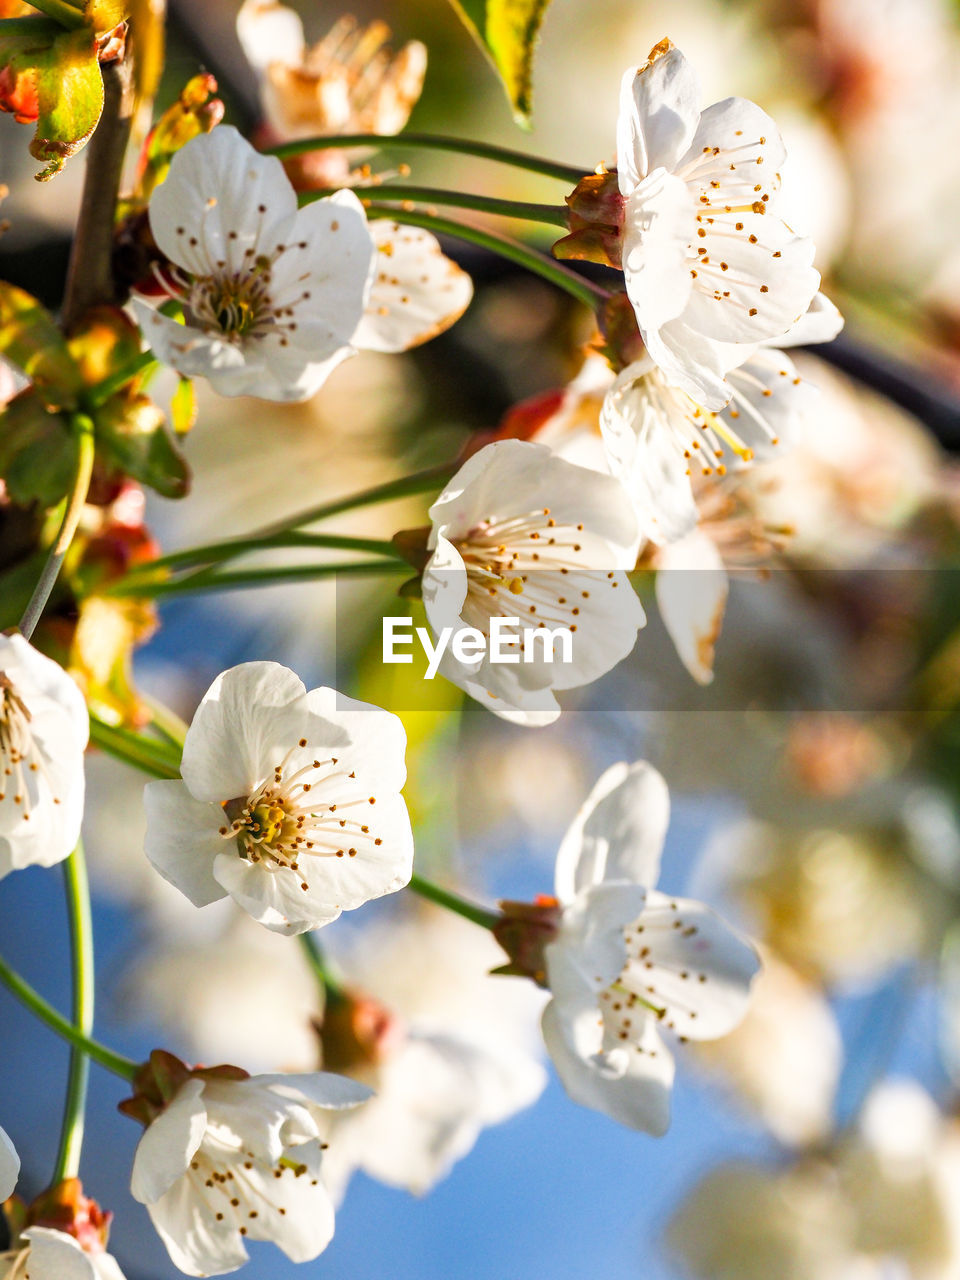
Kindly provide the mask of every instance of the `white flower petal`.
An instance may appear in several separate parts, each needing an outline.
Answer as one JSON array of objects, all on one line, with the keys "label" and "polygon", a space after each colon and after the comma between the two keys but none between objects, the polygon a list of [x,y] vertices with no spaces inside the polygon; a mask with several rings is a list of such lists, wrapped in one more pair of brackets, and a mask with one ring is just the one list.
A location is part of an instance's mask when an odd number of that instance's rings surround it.
[{"label": "white flower petal", "polygon": [[31,1227],[22,1233],[23,1237],[30,1242],[29,1260],[22,1273],[24,1280],[98,1280],[92,1257],[86,1254],[78,1241],[67,1233],[45,1227]]},{"label": "white flower petal", "polygon": [[712,682],[715,646],[722,626],[728,592],[728,578],[722,559],[713,540],[699,529],[678,541],[667,545],[658,552],[655,588],[658,607],[665,626],[683,664],[699,684]]},{"label": "white flower petal", "polygon": [[335,1111],[350,1110],[367,1101],[374,1093],[367,1085],[341,1075],[330,1072],[310,1072],[306,1073],[266,1073],[252,1078],[253,1083],[284,1099],[304,1102],[310,1106]]},{"label": "white flower petal", "polygon": [[749,1002],[751,980],[760,969],[760,959],[755,949],[705,904],[689,900],[672,898],[652,890],[635,928],[632,960],[622,979],[628,989],[643,992],[650,1003],[665,1009],[665,1025],[691,1039],[716,1039],[733,1029],[743,1018]]},{"label": "white flower petal", "polygon": [[843,328],[844,320],[838,309],[822,292],[818,292],[813,299],[807,312],[784,334],[775,340],[776,347],[790,347],[798,345],[810,345],[831,341]]},{"label": "white flower petal", "polygon": [[376,219],[370,228],[376,248],[374,273],[366,310],[352,340],[358,348],[386,352],[399,352],[415,347],[449,328],[464,312],[472,299],[473,285],[470,276],[443,254],[437,240],[427,231]]},{"label": "white flower petal", "polygon": [[50,866],[70,855],[79,837],[85,786],[83,754],[88,738],[89,722],[85,702],[75,682],[54,662],[36,650],[20,635],[0,636],[0,673],[6,682],[0,686],[0,720],[4,744],[0,752],[0,876],[28,865]]},{"label": "white flower petal", "polygon": [[0,1202],[8,1199],[13,1192],[19,1176],[20,1168],[20,1160],[11,1140],[4,1130],[0,1127]]},{"label": "white flower petal", "polygon": [[662,45],[652,50],[651,59],[637,70],[629,69],[622,78],[617,133],[617,164],[621,193],[628,195],[642,178],[659,166],[672,168],[688,148],[699,119],[700,86],[692,66],[680,51],[668,45],[666,52],[660,52]]},{"label": "white flower petal", "polygon": [[241,664],[221,673],[204,696],[188,731],[183,749],[182,777],[197,800],[220,802],[248,794],[283,757],[287,750],[301,735],[296,715],[306,690],[301,680],[289,669],[273,662],[260,661]]},{"label": "white flower petal", "polygon": [[603,1113],[620,1123],[655,1136],[662,1136],[668,1130],[670,1118],[670,1095],[674,1074],[673,1058],[658,1035],[654,1021],[648,1018],[643,1036],[639,1043],[614,1049],[590,1058],[584,1058],[572,1048],[565,1034],[556,1002],[550,1002],[544,1011],[542,1025],[544,1040],[562,1084],[573,1101]]},{"label": "white flower petal", "polygon": [[690,243],[696,233],[696,209],[686,183],[663,168],[654,169],[626,198],[624,209],[622,260],[626,289],[634,309],[640,332],[646,343],[649,334],[683,313],[693,294],[693,280],[689,263]]},{"label": "white flower petal", "polygon": [[517,682],[509,686],[500,681],[501,692],[496,692],[462,674],[462,665],[445,660],[441,662],[440,670],[446,677],[498,717],[521,727],[535,728],[548,726],[560,718],[561,708],[550,689],[529,690],[521,688]]},{"label": "white flower petal", "polygon": [[167,177],[151,196],[149,211],[151,231],[159,248],[175,264],[198,275],[210,275],[222,261],[231,273],[238,273],[247,263],[247,251],[269,252],[277,240],[282,238],[297,213],[296,195],[279,159],[258,153],[234,127],[222,124],[208,134],[200,134],[175,153]]},{"label": "white flower petal", "polygon": [[697,197],[704,196],[715,206],[749,207],[756,204],[771,204],[780,186],[779,170],[787,156],[777,125],[758,105],[746,99],[731,97],[704,109],[687,153],[679,160],[677,168],[691,185]]},{"label": "white flower petal", "polygon": [[[249,1259],[233,1214],[227,1215],[226,1210],[215,1210],[199,1197],[187,1178],[179,1178],[160,1199],[147,1206],[153,1225],[164,1244],[175,1266],[187,1275],[205,1277],[223,1274],[237,1269]],[[216,1219],[216,1212],[221,1212],[221,1220]]]},{"label": "white flower petal", "polygon": [[220,853],[214,865],[214,874],[219,884],[258,922],[276,932],[291,935],[322,927],[341,915],[342,905],[332,903],[322,884],[311,888],[300,873],[284,867],[271,870],[261,864],[253,864],[233,853]]},{"label": "white flower petal", "polygon": [[584,524],[584,532],[604,540],[608,548],[603,569],[633,569],[639,538],[629,501],[621,485],[612,477],[577,466],[553,455],[548,448],[525,441],[505,440],[488,444],[463,465],[430,509],[430,517],[436,527],[450,539],[453,528],[464,533],[481,520],[495,513],[510,516],[535,510],[547,503],[557,524]]},{"label": "white flower petal", "polygon": [[729,403],[716,416],[748,450],[753,460],[764,461],[777,458],[802,442],[806,429],[817,412],[818,398],[815,388],[801,378],[791,359],[781,350],[761,346],[741,365],[727,374],[727,381],[732,393]]},{"label": "white flower petal", "polygon": [[337,750],[339,763],[349,770],[375,777],[379,789],[400,791],[406,780],[405,752],[406,748],[406,735],[403,723],[399,717],[377,706],[347,696],[328,686],[308,691],[303,702],[312,714],[330,724],[329,737],[323,739],[321,744]]},{"label": "white flower petal", "polygon": [[298,67],[303,60],[305,49],[303,25],[295,10],[275,0],[245,0],[238,13],[236,25],[237,35],[246,58],[256,72],[263,73],[275,62],[290,67]]},{"label": "white flower petal", "polygon": [[557,1000],[563,1003],[569,1000],[572,1006],[580,1004],[588,987],[596,994],[610,986],[622,970],[627,955],[624,929],[638,916],[646,901],[646,891],[642,886],[625,881],[589,883],[572,902],[565,903],[558,938],[545,949],[550,988]]},{"label": "white flower petal", "polygon": [[602,402],[600,426],[609,466],[629,494],[643,532],[650,541],[660,544],[678,540],[697,526],[698,514],[689,479],[691,462],[685,458],[675,439],[678,429],[675,404],[672,398],[657,394],[645,375],[649,366],[645,363],[628,366],[618,377]]},{"label": "white flower petal", "polygon": [[197,907],[203,907],[224,897],[224,890],[213,877],[214,862],[223,852],[226,843],[217,828],[224,823],[223,811],[213,803],[194,800],[184,783],[177,781],[153,781],[144,786],[144,805],[147,822],[144,851],[151,864],[162,877],[181,891]]},{"label": "white flower petal", "polygon": [[286,251],[280,254],[271,269],[271,291],[278,307],[292,307],[306,295],[310,305],[298,307],[294,329],[287,327],[285,334],[291,345],[309,350],[313,362],[325,362],[341,347],[350,343],[363,315],[375,262],[375,247],[362,205],[353,191],[342,190],[332,196],[316,200],[298,211],[291,227]]},{"label": "white flower petal", "polygon": [[725,380],[726,373],[739,364],[753,348],[735,343],[721,341],[693,329],[684,316],[665,323],[658,331],[650,330],[645,339],[648,353],[670,385],[684,391],[698,404],[707,409],[718,410],[730,399],[730,389]]},{"label": "white flower petal", "polygon": [[150,1205],[161,1199],[185,1174],[202,1141],[207,1121],[207,1110],[203,1099],[204,1081],[191,1078],[184,1083],[168,1106],[148,1126],[140,1140],[135,1154],[131,1179],[131,1194],[138,1202]]},{"label": "white flower petal", "polygon": [[693,330],[714,341],[749,345],[782,336],[806,313],[819,287],[820,274],[812,265],[814,248],[812,240],[796,236],[776,217],[751,212],[715,213],[698,214],[696,247],[704,249],[695,267],[694,283],[682,319]]},{"label": "white flower petal", "polygon": [[660,857],[670,815],[669,793],[661,775],[645,761],[632,764],[620,763],[611,767],[600,777],[563,838],[557,857],[555,891],[561,903],[568,903],[590,885],[608,881],[631,881],[645,888],[653,887],[659,875]]}]

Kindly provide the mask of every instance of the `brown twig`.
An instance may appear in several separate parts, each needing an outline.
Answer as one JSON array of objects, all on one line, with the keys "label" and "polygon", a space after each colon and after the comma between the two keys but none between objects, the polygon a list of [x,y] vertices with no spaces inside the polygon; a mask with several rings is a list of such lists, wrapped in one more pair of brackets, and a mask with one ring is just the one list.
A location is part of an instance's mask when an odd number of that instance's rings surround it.
[{"label": "brown twig", "polygon": [[62,310],[62,324],[68,331],[91,306],[115,300],[115,292],[111,268],[114,216],[131,124],[134,101],[131,60],[126,59],[102,66],[105,97],[101,119],[87,147],[84,185],[79,216],[71,253]]}]

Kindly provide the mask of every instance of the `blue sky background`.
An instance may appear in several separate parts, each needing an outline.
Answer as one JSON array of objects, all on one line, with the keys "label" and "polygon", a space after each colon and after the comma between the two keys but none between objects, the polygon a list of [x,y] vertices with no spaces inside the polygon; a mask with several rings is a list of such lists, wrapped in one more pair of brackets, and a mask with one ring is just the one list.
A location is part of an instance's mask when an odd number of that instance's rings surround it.
[{"label": "blue sky background", "polygon": [[[314,1275],[330,1280],[433,1280],[494,1280],[546,1276],[559,1280],[601,1275],[611,1280],[674,1280],[678,1274],[663,1255],[659,1237],[673,1207],[700,1173],[733,1155],[781,1160],[784,1154],[694,1066],[680,1058],[671,1132],[658,1142],[572,1104],[554,1079],[535,1107],[482,1134],[476,1147],[431,1194],[419,1199],[356,1176],[338,1216],[336,1238],[320,1260],[300,1266],[289,1265],[275,1249],[255,1245],[245,1274],[252,1280],[283,1280]],[[0,1118],[24,1157],[23,1192],[40,1188],[54,1159],[66,1062],[65,1048],[1,990],[0,1017],[4,1043],[0,1061]],[[138,1127],[114,1110],[125,1086],[94,1066],[83,1174],[86,1190],[117,1214],[111,1245],[130,1280],[172,1280],[177,1274],[142,1210],[126,1191]],[[0,882],[3,954],[60,1008],[68,1005],[66,923],[59,874],[28,869]],[[883,1067],[916,1073],[933,1089],[942,1085],[934,1059],[935,1005],[926,991],[913,1000],[894,1058],[886,1062],[888,1015],[898,988],[896,978],[886,991],[840,1002],[845,1039],[855,1050],[838,1102],[841,1115],[859,1094],[864,1080]],[[109,996],[135,952],[138,928],[131,914],[100,898],[95,901],[97,964],[103,994],[97,1032],[110,1044],[135,1057],[143,1057],[158,1041],[145,1030],[132,1034],[111,1017]],[[487,835],[487,847],[461,851],[487,868],[491,896],[527,896],[549,888],[554,837],[539,847],[505,849],[502,829]],[[664,858],[663,887],[681,892],[706,834],[731,804],[674,795],[674,813]],[[604,757],[642,753],[646,724],[626,716],[613,731],[607,715]],[[147,656],[151,660],[170,658],[203,617],[187,612],[175,617]],[[232,632],[225,663],[241,657],[251,637]],[[316,670],[300,672],[309,683],[327,674],[318,660]],[[593,737],[584,737],[584,751],[593,749]],[[594,774],[608,761],[597,758]]]}]

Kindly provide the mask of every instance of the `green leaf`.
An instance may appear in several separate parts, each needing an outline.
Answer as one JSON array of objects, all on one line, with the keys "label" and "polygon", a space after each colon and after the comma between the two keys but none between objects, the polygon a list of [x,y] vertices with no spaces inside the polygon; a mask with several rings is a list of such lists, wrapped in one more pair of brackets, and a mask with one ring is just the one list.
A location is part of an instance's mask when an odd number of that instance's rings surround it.
[{"label": "green leaf", "polygon": [[46,403],[52,408],[74,408],[81,384],[81,378],[62,334],[49,313],[32,295],[14,285],[0,281],[0,352],[21,369],[31,380]]},{"label": "green leaf", "polygon": [[58,36],[44,56],[38,59],[36,66],[38,109],[37,131],[30,147],[31,154],[47,166],[36,176],[39,181],[49,180],[62,168],[67,159],[82,148],[98,124],[103,107],[104,93],[96,40],[92,29],[83,28]]},{"label": "green leaf", "polygon": [[185,461],[168,433],[163,412],[146,396],[118,395],[96,412],[95,422],[98,453],[102,461],[168,498],[179,498],[185,496],[189,486],[189,472]]},{"label": "green leaf", "polygon": [[47,180],[60,170],[67,159],[81,149],[99,122],[104,94],[95,33],[86,23],[76,30],[63,30],[43,20],[24,29],[20,21],[13,30],[0,26],[0,95],[5,109],[13,110],[21,123],[36,122],[36,129],[29,151],[46,166],[37,176],[39,180]]},{"label": "green leaf", "polygon": [[36,501],[46,508],[56,505],[70,489],[76,469],[77,443],[66,416],[49,410],[38,392],[31,387],[10,401],[0,419],[0,476],[11,499],[16,503],[26,505]]},{"label": "green leaf", "polygon": [[534,52],[542,21],[550,0],[450,0],[454,7],[500,76],[518,123],[528,127],[532,110],[532,73]]}]

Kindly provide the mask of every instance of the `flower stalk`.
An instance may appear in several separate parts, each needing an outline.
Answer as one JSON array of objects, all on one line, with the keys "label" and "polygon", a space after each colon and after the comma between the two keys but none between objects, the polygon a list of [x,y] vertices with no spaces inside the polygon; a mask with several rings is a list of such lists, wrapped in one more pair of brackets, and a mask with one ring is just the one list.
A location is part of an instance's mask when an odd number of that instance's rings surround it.
[{"label": "flower stalk", "polygon": [[53,1031],[75,1048],[80,1050],[105,1069],[127,1080],[132,1080],[139,1068],[138,1063],[112,1050],[81,1031],[51,1005],[4,960],[0,957],[0,980],[14,996]]},{"label": "flower stalk", "polygon": [[283,160],[323,150],[365,147],[372,147],[383,150],[406,148],[447,151],[493,161],[572,184],[579,182],[591,167],[580,168],[510,149],[471,140],[417,133],[407,133],[396,135],[358,134],[345,134],[317,137],[289,142],[265,149],[265,153],[274,155]]},{"label": "flower stalk", "polygon": [[183,578],[149,583],[120,581],[104,593],[116,597],[166,597],[184,593],[241,589],[246,587],[276,585],[285,583],[326,579],[338,575],[367,576],[400,572],[409,575],[409,565],[397,558],[380,560],[308,565],[281,566],[222,573],[217,573],[210,569],[200,570]]},{"label": "flower stalk", "polygon": [[[448,205],[518,220],[550,224],[569,229],[568,213],[564,206],[516,201],[481,195],[427,187],[407,186],[375,186],[357,189],[363,204],[372,198],[380,202],[396,202],[400,207],[400,212],[406,213],[410,201],[431,205]],[[298,200],[301,206],[335,193],[338,188],[321,188],[301,194]]]},{"label": "flower stalk", "polygon": [[[93,1029],[95,990],[93,936],[88,879],[82,841],[63,864],[64,879],[70,927],[72,962],[72,1017],[75,1028],[88,1039]],[[58,1155],[51,1185],[78,1176],[85,1124],[85,1113],[89,1071],[89,1058],[85,1049],[73,1044],[71,1050],[67,1089]]]},{"label": "flower stalk", "polygon": [[415,873],[411,878],[408,886],[413,892],[437,905],[441,906],[486,929],[494,930],[500,919],[499,913],[491,911],[451,891],[445,889],[426,878]]},{"label": "flower stalk", "polygon": [[77,440],[77,462],[74,480],[57,537],[47,559],[40,577],[20,621],[20,630],[26,639],[30,638],[40,618],[54,586],[78,525],[91,481],[95,449],[93,420],[83,414],[77,414],[72,418]]}]

